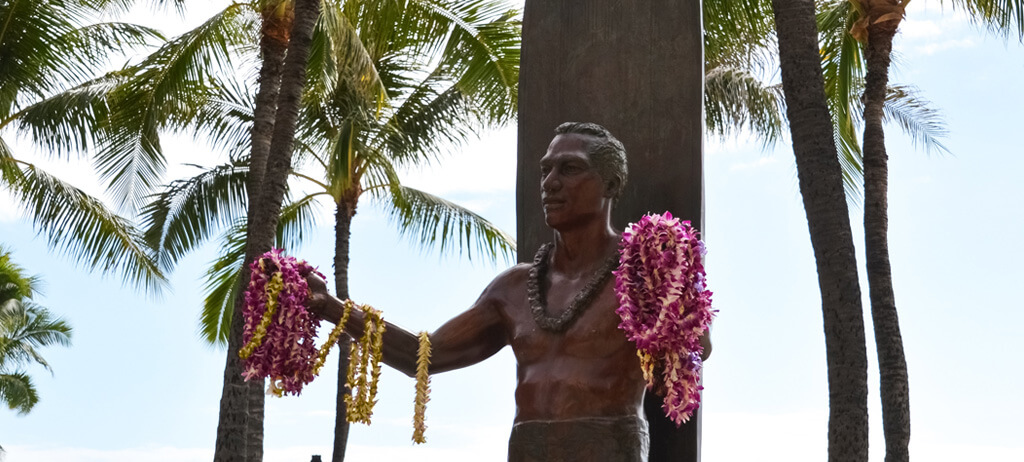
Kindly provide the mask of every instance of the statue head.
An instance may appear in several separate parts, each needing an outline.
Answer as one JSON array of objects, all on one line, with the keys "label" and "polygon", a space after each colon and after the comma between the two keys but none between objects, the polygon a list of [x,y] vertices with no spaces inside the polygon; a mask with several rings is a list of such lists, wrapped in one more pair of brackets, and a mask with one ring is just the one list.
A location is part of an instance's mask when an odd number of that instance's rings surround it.
[{"label": "statue head", "polygon": [[626,152],[624,146],[612,133],[602,126],[594,123],[582,122],[566,122],[555,128],[555,135],[574,134],[586,136],[590,141],[587,147],[587,153],[600,176],[609,187],[613,199],[618,199],[624,189],[628,175]]},{"label": "statue head", "polygon": [[593,224],[597,220],[609,224],[612,207],[622,190],[626,175],[625,151],[621,143],[605,129],[596,124],[582,123],[567,123],[559,126],[544,156],[540,159],[541,195],[546,224],[556,230],[563,231],[576,226]]}]

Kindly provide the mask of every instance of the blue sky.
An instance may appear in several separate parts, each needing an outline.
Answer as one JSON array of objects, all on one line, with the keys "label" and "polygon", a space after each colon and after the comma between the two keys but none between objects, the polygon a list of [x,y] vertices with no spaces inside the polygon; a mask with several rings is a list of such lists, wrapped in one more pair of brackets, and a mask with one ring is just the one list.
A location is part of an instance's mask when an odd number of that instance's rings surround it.
[{"label": "blue sky", "polygon": [[[1017,112],[1024,102],[1019,82],[1024,66],[1021,45],[989,37],[958,16],[915,1],[895,45],[900,56],[891,81],[916,85],[943,113],[951,133],[945,141],[953,155],[927,155],[892,126],[887,127],[890,162],[890,244],[895,287],[910,375],[913,428],[911,451],[916,460],[1024,461],[1021,382],[1024,315],[1018,289],[1023,278],[1024,184],[1018,177],[1024,169]],[[47,281],[40,302],[75,326],[74,346],[44,351],[55,373],[32,369],[42,400],[29,416],[0,411],[0,439],[10,462],[205,461],[212,455],[225,351],[204,345],[196,334],[203,268],[216,250],[212,244],[187,259],[172,277],[172,290],[158,298],[122,287],[116,277],[89,274],[48,249],[6,199],[0,199],[0,238],[20,264]],[[825,459],[828,403],[821,315],[814,264],[791,151],[784,142],[765,153],[755,140],[706,140],[706,230],[709,283],[719,315],[713,329],[714,353],[706,365],[702,454],[707,461],[817,461]],[[502,461],[513,414],[514,359],[507,349],[478,366],[433,377],[426,446],[410,444],[414,381],[390,370],[384,372],[372,427],[353,426],[349,460]],[[470,262],[422,251],[402,240],[384,216],[367,201],[354,220],[351,291],[354,298],[382,309],[386,318],[411,330],[430,330],[468,306],[505,263]],[[406,173],[405,182],[467,205],[511,232],[514,228],[515,130],[483,134],[438,168]],[[308,460],[311,454],[330,456],[337,358],[334,354],[323,374],[299,398],[267,399],[265,450],[267,462]],[[872,336],[868,330],[872,461],[882,461],[883,447]],[[327,221],[304,247],[290,251],[329,271],[333,230]],[[221,160],[197,143],[179,139],[169,144],[173,163],[215,164]],[[84,187],[98,192],[84,165],[56,165],[54,169]],[[850,210],[858,250],[862,250],[861,209]],[[208,5],[188,16],[193,23],[213,10]]]}]

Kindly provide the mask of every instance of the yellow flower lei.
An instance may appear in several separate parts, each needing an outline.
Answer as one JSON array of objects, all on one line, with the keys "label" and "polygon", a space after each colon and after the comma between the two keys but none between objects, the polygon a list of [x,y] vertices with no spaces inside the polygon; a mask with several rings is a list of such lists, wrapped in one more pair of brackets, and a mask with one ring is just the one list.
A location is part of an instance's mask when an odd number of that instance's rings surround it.
[{"label": "yellow flower lei", "polygon": [[416,444],[421,444],[427,442],[424,435],[426,430],[425,419],[425,412],[426,404],[429,400],[429,385],[430,381],[429,374],[429,369],[431,350],[430,338],[428,332],[419,332],[419,345],[417,358],[416,379],[416,393],[414,409],[414,430],[412,439]]},{"label": "yellow flower lei", "polygon": [[350,355],[347,379],[347,384],[352,393],[344,397],[347,408],[347,421],[352,422],[358,422],[370,424],[380,373],[380,363],[382,352],[383,335],[385,328],[381,312],[367,305],[361,305],[364,315],[364,334],[358,342],[353,344]]},{"label": "yellow flower lei", "polygon": [[331,348],[336,344],[340,337],[344,333],[344,329],[350,316],[352,309],[356,304],[348,299],[344,303],[343,313],[340,320],[332,330],[327,340],[320,348],[313,366],[313,372],[314,376],[318,375],[323,366]]},{"label": "yellow flower lei", "polygon": [[[281,272],[275,272],[270,281],[266,282],[265,289],[267,299],[265,311],[260,323],[256,328],[252,338],[243,348],[239,350],[239,357],[242,359],[248,359],[256,349],[261,345],[269,326],[276,311],[278,303],[277,299],[279,294],[283,289],[283,282]],[[263,267],[263,261],[260,259],[260,266]]]}]

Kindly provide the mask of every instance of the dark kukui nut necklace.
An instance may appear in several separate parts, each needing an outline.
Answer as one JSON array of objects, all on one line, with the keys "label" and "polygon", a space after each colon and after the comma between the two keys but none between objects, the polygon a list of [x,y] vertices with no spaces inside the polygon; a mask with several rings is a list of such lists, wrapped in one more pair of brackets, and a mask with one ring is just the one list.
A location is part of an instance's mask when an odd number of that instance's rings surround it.
[{"label": "dark kukui nut necklace", "polygon": [[564,311],[557,317],[548,315],[545,304],[546,297],[542,290],[541,282],[546,275],[548,268],[548,257],[554,244],[546,243],[539,248],[529,272],[527,287],[532,314],[538,326],[545,330],[558,333],[566,331],[580,314],[588,308],[601,289],[611,276],[613,270],[619,265],[619,257],[617,252],[606,260],[604,264],[592,275],[587,285],[578,292]]}]

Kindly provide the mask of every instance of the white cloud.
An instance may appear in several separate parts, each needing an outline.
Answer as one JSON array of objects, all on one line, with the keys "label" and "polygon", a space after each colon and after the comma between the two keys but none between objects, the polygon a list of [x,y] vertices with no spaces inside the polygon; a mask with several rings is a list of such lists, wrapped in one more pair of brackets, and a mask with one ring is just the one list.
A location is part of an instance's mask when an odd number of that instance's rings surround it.
[{"label": "white cloud", "polygon": [[926,55],[933,55],[939,52],[959,48],[970,48],[977,45],[977,41],[969,37],[964,38],[950,39],[949,40],[939,41],[913,47],[913,51],[919,54]]}]

